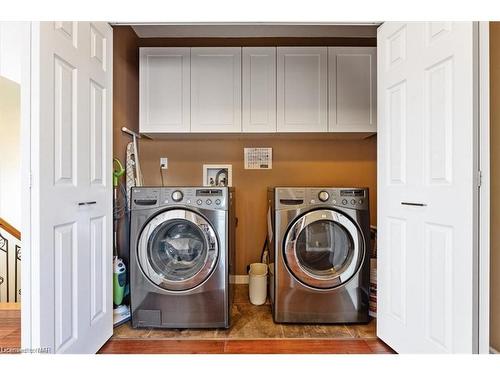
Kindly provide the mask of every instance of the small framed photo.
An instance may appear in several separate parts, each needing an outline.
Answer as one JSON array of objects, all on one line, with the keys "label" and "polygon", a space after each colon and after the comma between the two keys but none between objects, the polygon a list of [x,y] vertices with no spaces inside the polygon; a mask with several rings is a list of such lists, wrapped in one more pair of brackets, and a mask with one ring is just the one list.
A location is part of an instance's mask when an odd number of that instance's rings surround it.
[{"label": "small framed photo", "polygon": [[203,186],[213,186],[215,187],[232,186],[232,165],[228,164],[224,165],[204,164],[203,167]]}]

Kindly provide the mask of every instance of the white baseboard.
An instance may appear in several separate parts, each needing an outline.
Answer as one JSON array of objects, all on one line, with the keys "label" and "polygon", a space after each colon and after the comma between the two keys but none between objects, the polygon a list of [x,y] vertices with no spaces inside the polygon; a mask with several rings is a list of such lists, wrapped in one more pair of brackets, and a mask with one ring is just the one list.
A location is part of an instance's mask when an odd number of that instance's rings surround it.
[{"label": "white baseboard", "polygon": [[249,280],[248,275],[234,275],[230,276],[230,281],[235,284],[248,284],[249,282]]}]

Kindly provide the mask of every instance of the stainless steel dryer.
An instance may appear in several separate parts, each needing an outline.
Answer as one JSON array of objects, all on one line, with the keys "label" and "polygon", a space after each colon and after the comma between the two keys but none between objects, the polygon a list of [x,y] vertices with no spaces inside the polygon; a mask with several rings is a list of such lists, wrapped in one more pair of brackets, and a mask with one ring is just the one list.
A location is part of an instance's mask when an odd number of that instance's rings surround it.
[{"label": "stainless steel dryer", "polygon": [[268,197],[273,211],[272,224],[274,238],[272,242],[271,261],[273,263],[270,284],[270,292],[274,321],[281,323],[353,323],[368,322],[369,286],[369,205],[368,188],[320,188],[277,187],[269,190]]},{"label": "stainless steel dryer", "polygon": [[219,187],[215,188],[199,187],[137,187],[132,189],[131,202],[131,234],[130,275],[132,327],[204,328],[230,327],[230,306],[232,302],[232,286],[229,281],[234,269],[234,232],[235,222],[233,198],[235,193],[231,188]]}]

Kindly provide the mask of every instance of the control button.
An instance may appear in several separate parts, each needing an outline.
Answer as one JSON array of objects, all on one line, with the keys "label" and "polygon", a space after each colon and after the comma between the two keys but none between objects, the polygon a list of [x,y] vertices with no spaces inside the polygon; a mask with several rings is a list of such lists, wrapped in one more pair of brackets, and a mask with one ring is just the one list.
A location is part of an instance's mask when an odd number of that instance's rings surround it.
[{"label": "control button", "polygon": [[211,199],[207,199],[206,202],[207,205],[211,205],[212,203]]},{"label": "control button", "polygon": [[215,203],[216,205],[220,205],[221,204],[221,200],[220,199],[216,199]]},{"label": "control button", "polygon": [[326,202],[329,198],[330,197],[328,192],[326,191],[321,191],[318,195],[319,200],[323,202]]},{"label": "control button", "polygon": [[311,199],[310,202],[311,204],[315,204],[317,202],[313,199]]},{"label": "control button", "polygon": [[352,199],[351,202],[352,205],[355,205],[356,204],[356,200],[354,199]]},{"label": "control button", "polygon": [[347,199],[343,199],[342,202],[343,205],[346,205],[348,203]]},{"label": "control button", "polygon": [[359,204],[363,204],[363,200],[361,198],[358,202]]},{"label": "control button", "polygon": [[198,205],[201,205],[203,203],[201,199],[198,199],[197,202]]},{"label": "control button", "polygon": [[182,200],[183,198],[183,193],[181,191],[177,190],[172,193],[172,197],[173,201],[178,202]]},{"label": "control button", "polygon": [[191,200],[188,199],[187,202],[187,204],[191,204]]},{"label": "control button", "polygon": [[334,198],[332,202],[333,204],[337,204],[337,202]]}]

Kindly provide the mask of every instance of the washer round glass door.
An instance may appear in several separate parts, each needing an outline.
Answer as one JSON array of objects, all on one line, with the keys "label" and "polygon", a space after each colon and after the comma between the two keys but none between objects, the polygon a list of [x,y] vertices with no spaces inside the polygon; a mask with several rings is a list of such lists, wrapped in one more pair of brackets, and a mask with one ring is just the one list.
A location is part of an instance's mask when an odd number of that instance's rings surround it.
[{"label": "washer round glass door", "polygon": [[322,289],[329,289],[337,287],[348,281],[358,270],[363,260],[364,253],[363,238],[357,227],[349,218],[337,211],[323,209],[309,212],[299,217],[288,230],[284,245],[284,254],[285,262],[291,273],[297,280],[310,287]]},{"label": "washer round glass door", "polygon": [[192,211],[180,209],[175,209],[160,213],[148,222],[141,233],[138,244],[138,257],[139,263],[144,273],[151,282],[164,289],[172,291],[183,291],[191,289],[201,284],[209,277],[216,265],[219,250],[216,234],[212,227],[204,217]]}]

